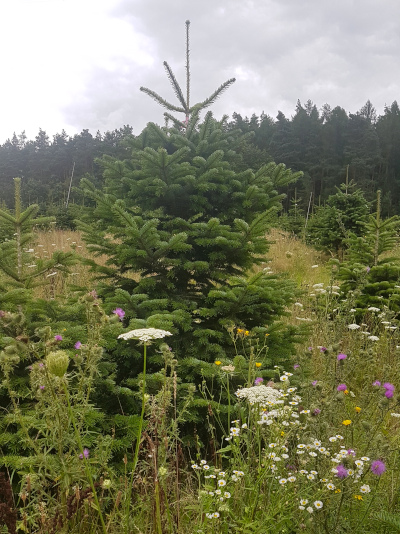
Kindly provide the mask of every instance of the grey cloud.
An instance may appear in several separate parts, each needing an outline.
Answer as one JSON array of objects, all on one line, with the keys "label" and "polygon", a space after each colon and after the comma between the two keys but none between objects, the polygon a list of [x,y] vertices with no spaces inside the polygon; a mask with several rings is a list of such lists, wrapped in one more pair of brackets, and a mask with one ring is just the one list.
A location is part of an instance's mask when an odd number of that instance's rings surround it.
[{"label": "grey cloud", "polygon": [[116,76],[98,68],[89,73],[82,101],[70,103],[64,112],[70,123],[89,128],[112,129],[128,123],[133,125],[137,134],[149,120],[162,123],[164,110],[138,89],[143,84],[174,103],[175,98],[162,66],[163,60],[167,60],[183,87],[185,80],[185,19],[191,19],[191,56],[192,102],[202,100],[227,79],[236,75],[237,81],[212,108],[216,116],[238,112],[247,115],[264,111],[274,117],[280,108],[287,115],[293,114],[297,99],[304,101],[311,98],[319,107],[328,102],[332,107],[339,105],[352,112],[357,111],[369,97],[380,113],[384,104],[399,98],[400,75],[397,66],[400,21],[398,0],[374,1],[338,0],[334,2],[286,0],[268,0],[263,2],[246,0],[188,2],[184,0],[122,0],[111,10],[111,16],[129,22],[132,28],[146,36],[151,42],[154,66],[146,68],[135,65],[135,58]]}]

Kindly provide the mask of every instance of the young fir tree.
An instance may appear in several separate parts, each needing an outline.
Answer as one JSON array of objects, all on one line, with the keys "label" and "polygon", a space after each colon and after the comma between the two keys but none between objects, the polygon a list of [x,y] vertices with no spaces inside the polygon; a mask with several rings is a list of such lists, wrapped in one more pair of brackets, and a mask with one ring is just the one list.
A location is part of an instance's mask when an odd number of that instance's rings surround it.
[{"label": "young fir tree", "polygon": [[[230,364],[235,354],[229,329],[233,326],[254,332],[255,339],[264,342],[267,333],[270,351],[263,367],[287,358],[301,331],[278,321],[295,295],[295,287],[292,282],[263,270],[255,271],[252,267],[265,261],[268,243],[265,236],[272,215],[281,208],[282,195],[277,191],[297,179],[301,173],[293,173],[283,165],[265,164],[256,169],[239,170],[244,159],[236,150],[244,136],[237,130],[228,129],[227,116],[217,122],[209,111],[200,125],[199,111],[213,102],[234,80],[228,81],[203,103],[193,107],[189,106],[189,90],[185,101],[172,73],[170,78],[182,105],[179,109],[169,105],[157,95],[155,99],[172,111],[183,111],[186,116],[185,124],[173,119],[173,126],[161,128],[150,123],[138,138],[129,140],[131,156],[123,161],[106,156],[100,161],[104,168],[104,188],[100,191],[86,179],[81,182],[86,196],[95,200],[95,207],[88,210],[86,219],[79,223],[88,247],[93,253],[108,257],[105,266],[90,262],[104,283],[99,292],[110,310],[118,306],[126,311],[125,321],[130,328],[153,327],[169,330],[175,335],[168,340],[179,360],[178,374],[184,382],[179,386],[182,397],[187,395],[191,382],[201,383],[203,377],[216,376],[215,359]],[[109,356],[117,362],[116,383],[136,386],[141,368],[141,352],[133,347],[120,346]],[[153,392],[159,390],[161,357],[156,351],[149,359],[148,391]],[[194,407],[189,414],[194,421],[200,416]],[[190,73],[187,53],[187,83],[189,88]],[[197,399],[198,406],[209,405],[204,399]]]},{"label": "young fir tree", "polygon": [[400,261],[398,257],[386,255],[387,253],[393,251],[398,242],[398,232],[400,221],[397,216],[392,217],[385,220],[381,219],[381,191],[377,192],[377,209],[376,214],[370,216],[362,236],[350,235],[348,241],[347,261],[340,265],[339,277],[343,282],[341,289],[346,294],[350,291],[357,291],[355,306],[360,314],[364,314],[369,306],[381,308],[385,306],[399,314],[400,310]]},{"label": "young fir tree", "polygon": [[310,242],[318,248],[335,254],[342,258],[347,245],[347,240],[350,234],[360,235],[363,233],[365,224],[369,213],[369,205],[360,189],[357,189],[355,184],[346,180],[346,184],[342,184],[334,195],[330,195],[325,206],[318,208],[316,214],[310,222],[307,233]]}]

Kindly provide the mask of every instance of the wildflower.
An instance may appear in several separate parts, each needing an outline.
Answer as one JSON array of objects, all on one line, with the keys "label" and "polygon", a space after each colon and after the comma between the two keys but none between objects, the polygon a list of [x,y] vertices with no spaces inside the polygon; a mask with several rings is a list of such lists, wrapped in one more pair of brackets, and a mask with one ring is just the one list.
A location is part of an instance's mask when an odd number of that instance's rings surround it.
[{"label": "wildflower", "polygon": [[371,459],[368,457],[364,456],[360,458],[362,459],[360,460],[364,461],[368,461]]},{"label": "wildflower", "polygon": [[290,482],[294,482],[296,481],[296,477],[294,476],[290,476],[289,478],[288,476],[288,481]]},{"label": "wildflower", "polygon": [[348,327],[350,330],[356,330],[360,328],[360,326],[356,324],[352,323],[354,324],[349,324]]},{"label": "wildflower", "polygon": [[383,386],[385,389],[386,390],[394,391],[395,390],[395,386],[393,384],[389,383],[384,383]]},{"label": "wildflower", "polygon": [[229,492],[224,492],[224,497],[227,499],[231,498],[231,493]]},{"label": "wildflower", "polygon": [[361,412],[361,407],[356,406],[355,409],[356,412],[359,413]]},{"label": "wildflower", "polygon": [[378,341],[379,339],[379,337],[377,336],[372,335],[368,336],[368,339],[372,341]]},{"label": "wildflower", "polygon": [[400,418],[400,413],[391,413],[390,415],[393,417],[398,418]]},{"label": "wildflower", "polygon": [[381,382],[377,380],[375,381],[374,381],[372,385],[375,386],[381,386]]},{"label": "wildflower", "polygon": [[315,475],[311,474],[308,474],[307,477],[307,479],[312,480],[316,479],[315,478]]},{"label": "wildflower", "polygon": [[295,369],[297,369],[301,366],[299,364],[295,364],[293,367]]},{"label": "wildflower", "polygon": [[63,339],[61,335],[55,335],[54,337],[55,341],[62,341],[62,339]]},{"label": "wildflower", "polygon": [[103,481],[102,486],[103,488],[108,489],[110,486],[111,488],[111,481],[110,479],[106,479],[104,480]]},{"label": "wildflower", "polygon": [[337,359],[338,361],[347,359],[347,355],[342,353],[340,353],[339,355],[338,353]]},{"label": "wildflower", "polygon": [[221,370],[229,373],[233,373],[235,371],[235,367],[232,365],[226,365],[228,366],[223,366],[222,365]]},{"label": "wildflower", "polygon": [[377,312],[381,311],[380,310],[379,308],[375,307],[370,307],[369,306],[368,311]]},{"label": "wildflower", "polygon": [[144,328],[142,329],[136,329],[119,335],[117,339],[122,339],[126,340],[135,339],[145,342],[156,339],[161,339],[172,334],[168,331],[152,328]]},{"label": "wildflower", "polygon": [[75,349],[78,350],[81,348],[82,344],[80,341],[77,341],[74,346]]},{"label": "wildflower", "polygon": [[335,488],[335,485],[331,483],[329,483],[326,485],[327,489],[332,490],[336,489]]},{"label": "wildflower", "polygon": [[345,478],[348,476],[348,472],[345,467],[341,464],[335,468],[335,469],[337,477],[341,479]]},{"label": "wildflower", "polygon": [[343,425],[348,426],[352,423],[351,420],[344,420],[342,423]]},{"label": "wildflower", "polygon": [[314,503],[314,507],[317,509],[322,509],[323,505],[322,501],[315,501]]},{"label": "wildflower", "polygon": [[317,408],[315,410],[314,408],[313,415],[319,415],[321,412],[321,410]]},{"label": "wildflower", "polygon": [[256,362],[255,365],[257,368],[261,367],[262,365],[262,363],[260,362]]},{"label": "wildflower", "polygon": [[308,509],[307,510],[310,514],[314,512],[313,508],[310,506],[306,508]]},{"label": "wildflower", "polygon": [[281,381],[283,382],[288,381],[288,376],[284,375],[280,377],[280,381]]},{"label": "wildflower", "polygon": [[82,459],[88,459],[89,457],[89,450],[86,448],[84,448],[83,451],[83,453],[79,454],[79,458]]},{"label": "wildflower", "polygon": [[199,462],[203,465],[207,464],[207,461],[206,460],[202,460]]},{"label": "wildflower", "polygon": [[125,311],[121,308],[117,307],[116,309],[111,312],[116,315],[122,321],[125,315]]},{"label": "wildflower", "polygon": [[216,366],[217,364],[217,366],[221,365],[222,362],[218,360],[214,362]]},{"label": "wildflower", "polygon": [[336,442],[337,440],[336,436],[332,436],[334,437],[330,437],[329,440],[331,442]]},{"label": "wildflower", "polygon": [[219,487],[224,487],[226,485],[226,481],[223,479],[219,479],[217,483]]},{"label": "wildflower", "polygon": [[286,478],[281,478],[280,480],[279,478],[279,483],[282,485],[286,484],[287,480]]},{"label": "wildflower", "polygon": [[355,463],[356,466],[360,468],[364,465],[363,461],[361,460],[356,460]]},{"label": "wildflower", "polygon": [[44,385],[40,385],[40,390],[44,390],[45,388],[45,386]]},{"label": "wildflower", "polygon": [[361,495],[354,495],[354,498],[360,501],[364,499],[363,498]]},{"label": "wildflower", "polygon": [[308,348],[308,351],[312,351],[313,349],[312,345],[311,347],[310,345]]},{"label": "wildflower", "polygon": [[337,391],[343,391],[347,390],[347,388],[346,384],[339,384],[337,387]]},{"label": "wildflower", "polygon": [[320,348],[320,352],[323,353],[327,351],[327,348],[323,346],[321,347]]},{"label": "wildflower", "polygon": [[386,470],[386,466],[385,465],[382,461],[379,460],[375,460],[371,465],[371,470],[374,474],[379,476],[383,474]]},{"label": "wildflower", "polygon": [[362,487],[361,485],[360,492],[365,494],[370,493],[371,489],[370,491],[370,486],[366,484],[365,483]]}]

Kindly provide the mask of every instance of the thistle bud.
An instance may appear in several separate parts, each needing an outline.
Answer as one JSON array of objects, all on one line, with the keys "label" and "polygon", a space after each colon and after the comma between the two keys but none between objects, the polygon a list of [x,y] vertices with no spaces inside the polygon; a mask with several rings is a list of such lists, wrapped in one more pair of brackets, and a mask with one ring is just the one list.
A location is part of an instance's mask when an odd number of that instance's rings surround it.
[{"label": "thistle bud", "polygon": [[46,365],[49,372],[54,375],[62,378],[66,372],[68,368],[69,362],[69,357],[66,351],[61,350],[57,351],[51,352],[46,356]]}]

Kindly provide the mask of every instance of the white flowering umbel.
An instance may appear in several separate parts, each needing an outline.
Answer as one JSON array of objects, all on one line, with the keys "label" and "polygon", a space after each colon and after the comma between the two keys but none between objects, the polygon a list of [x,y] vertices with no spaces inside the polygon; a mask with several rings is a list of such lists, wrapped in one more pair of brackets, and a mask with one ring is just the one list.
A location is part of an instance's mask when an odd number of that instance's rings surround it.
[{"label": "white flowering umbel", "polygon": [[141,341],[146,342],[157,339],[161,339],[167,336],[173,335],[168,331],[160,329],[150,328],[144,328],[142,329],[136,329],[119,335],[118,337],[125,340],[136,339]]},{"label": "white flowering umbel", "polygon": [[261,406],[265,406],[273,404],[280,398],[281,394],[279,391],[271,387],[262,385],[259,385],[247,388],[240,389],[236,391],[236,396],[240,399],[247,399],[250,405],[258,404]]}]

